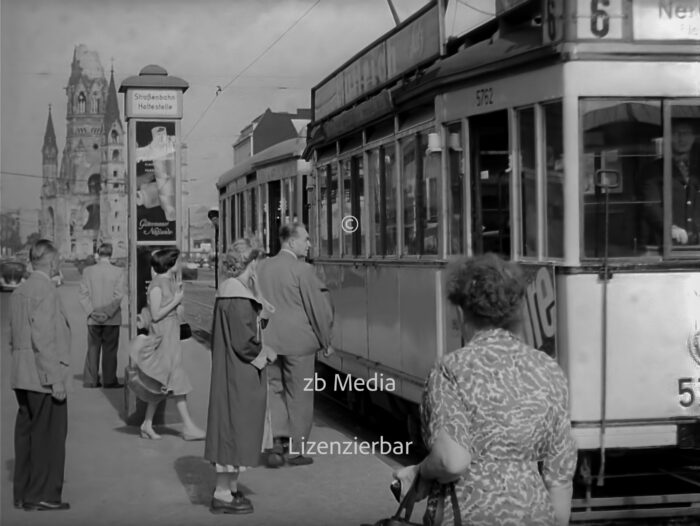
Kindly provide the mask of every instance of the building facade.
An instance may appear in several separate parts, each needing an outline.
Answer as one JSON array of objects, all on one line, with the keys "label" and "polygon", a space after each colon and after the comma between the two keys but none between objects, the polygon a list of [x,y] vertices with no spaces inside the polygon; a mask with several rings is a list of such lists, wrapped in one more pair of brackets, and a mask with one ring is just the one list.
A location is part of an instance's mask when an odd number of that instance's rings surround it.
[{"label": "building facade", "polygon": [[43,179],[41,202],[41,235],[54,241],[65,259],[82,259],[95,253],[100,243],[107,242],[113,244],[114,258],[126,258],[128,253],[126,150],[127,146],[125,130],[121,121],[113,69],[108,83],[97,53],[80,44],[74,50],[69,81],[67,87],[66,140],[59,169],[57,144],[50,107],[42,149]]}]

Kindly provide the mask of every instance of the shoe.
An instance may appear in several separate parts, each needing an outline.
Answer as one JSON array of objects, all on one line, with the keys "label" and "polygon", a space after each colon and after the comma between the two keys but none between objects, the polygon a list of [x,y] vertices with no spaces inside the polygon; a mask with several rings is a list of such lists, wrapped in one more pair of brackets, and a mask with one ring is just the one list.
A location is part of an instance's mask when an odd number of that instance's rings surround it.
[{"label": "shoe", "polygon": [[66,510],[70,509],[69,503],[65,502],[52,502],[43,501],[36,503],[24,503],[22,508],[26,511],[49,511]]},{"label": "shoe", "polygon": [[84,388],[91,389],[103,387],[101,386],[103,385],[99,382],[95,382],[97,383],[84,383],[83,386]]},{"label": "shoe", "polygon": [[18,500],[14,500],[14,507],[17,509],[22,509],[24,505],[24,504],[23,500],[19,499]]},{"label": "shoe", "polygon": [[313,463],[313,458],[309,457],[306,457],[302,455],[297,456],[293,457],[287,459],[287,463],[292,466],[300,466],[309,465]]},{"label": "shoe", "polygon": [[283,466],[285,463],[284,455],[276,453],[274,450],[267,454],[266,463],[267,467],[272,468],[277,468]]},{"label": "shoe", "polygon": [[140,429],[140,437],[145,439],[156,440],[161,440],[162,436],[157,434],[152,428],[149,429],[142,426]]},{"label": "shoe", "polygon": [[211,513],[218,514],[248,514],[253,513],[254,510],[251,502],[244,497],[238,497],[234,495],[232,502],[227,502],[214,497],[211,502],[210,509]]},{"label": "shoe", "polygon": [[205,439],[206,437],[206,432],[201,430],[196,433],[192,434],[191,434],[184,432],[183,431],[181,435],[184,441],[200,441]]},{"label": "shoe", "polygon": [[105,389],[114,389],[123,388],[124,386],[124,384],[117,382],[115,382],[113,383],[106,384],[102,387]]}]

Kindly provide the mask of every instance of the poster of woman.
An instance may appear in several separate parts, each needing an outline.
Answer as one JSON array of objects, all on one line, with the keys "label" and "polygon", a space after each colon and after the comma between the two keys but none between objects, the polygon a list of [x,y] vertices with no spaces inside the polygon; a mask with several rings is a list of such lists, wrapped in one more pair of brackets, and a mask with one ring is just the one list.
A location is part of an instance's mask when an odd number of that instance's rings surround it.
[{"label": "poster of woman", "polygon": [[147,122],[141,121],[136,123],[136,210],[137,242],[152,241],[174,242],[176,238],[176,221],[177,217],[176,194],[176,157],[178,146],[175,134],[175,122]]}]

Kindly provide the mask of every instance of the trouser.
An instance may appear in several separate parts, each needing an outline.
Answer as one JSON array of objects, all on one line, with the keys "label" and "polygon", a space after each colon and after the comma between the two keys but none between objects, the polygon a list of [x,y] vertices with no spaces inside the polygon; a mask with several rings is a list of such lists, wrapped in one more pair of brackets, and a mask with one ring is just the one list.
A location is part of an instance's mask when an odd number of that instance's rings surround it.
[{"label": "trouser", "polygon": [[87,384],[96,384],[99,380],[98,372],[99,368],[100,350],[102,351],[102,376],[104,385],[113,384],[117,382],[117,354],[118,350],[120,325],[94,325],[88,324],[88,348],[86,356],[84,369],[83,382]]},{"label": "trouser", "polygon": [[67,433],[67,401],[57,401],[49,394],[17,389],[15,392],[19,406],[15,427],[15,457],[13,486],[14,500],[32,503],[44,501],[60,502],[64,477],[65,453],[65,444]]},{"label": "trouser", "polygon": [[306,391],[307,378],[312,378],[314,374],[315,354],[301,356],[289,355],[278,355],[277,359],[268,369],[268,379],[270,391],[270,407],[273,436],[278,437],[289,437],[293,444],[294,449],[298,450],[303,439],[308,439],[310,434],[313,422],[314,398],[314,392],[311,387]]}]

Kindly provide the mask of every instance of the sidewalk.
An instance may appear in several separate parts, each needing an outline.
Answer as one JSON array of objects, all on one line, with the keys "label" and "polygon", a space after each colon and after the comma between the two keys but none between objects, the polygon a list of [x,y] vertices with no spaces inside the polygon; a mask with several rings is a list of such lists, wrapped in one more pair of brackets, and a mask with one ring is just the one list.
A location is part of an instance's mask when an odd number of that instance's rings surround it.
[{"label": "sidewalk", "polygon": [[[138,428],[126,426],[120,417],[124,394],[122,390],[83,389],[81,378],[86,342],[86,328],[77,298],[77,283],[68,281],[60,290],[72,314],[74,390],[69,397],[69,427],[64,500],[70,502],[72,510],[57,512],[26,512],[12,507],[13,433],[16,403],[9,386],[8,316],[2,316],[2,408],[1,454],[5,470],[1,486],[2,525],[80,525],[84,524],[121,525],[134,524],[181,525],[237,524],[255,526],[315,525],[354,526],[391,515],[396,507],[388,489],[392,469],[373,455],[336,455],[316,456],[313,466],[273,469],[260,468],[244,473],[241,478],[242,490],[252,498],[255,514],[242,516],[214,515],[207,511],[215,480],[214,469],[202,458],[204,442],[185,442],[178,435],[180,425],[172,425],[161,441],[154,442],[138,438]],[[189,398],[191,411],[196,422],[205,427],[211,362],[209,350],[194,340],[184,342],[185,366],[195,389]],[[340,441],[349,439],[335,430],[317,423],[312,436],[317,440]],[[119,356],[119,368],[122,372],[127,360],[127,333],[123,328]],[[8,307],[9,293],[1,298],[3,311]]]}]

